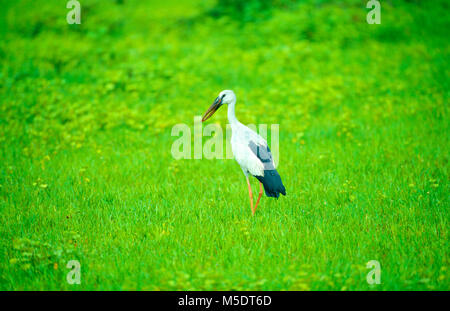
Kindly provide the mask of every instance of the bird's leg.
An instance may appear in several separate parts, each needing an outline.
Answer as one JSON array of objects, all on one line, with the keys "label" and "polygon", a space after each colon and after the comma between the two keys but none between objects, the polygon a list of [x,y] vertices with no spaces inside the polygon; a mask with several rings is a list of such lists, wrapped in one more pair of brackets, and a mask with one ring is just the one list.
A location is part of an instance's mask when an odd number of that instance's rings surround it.
[{"label": "bird's leg", "polygon": [[259,202],[263,193],[263,190],[262,183],[259,183],[260,187],[259,195],[254,208],[253,211],[253,215],[256,210]]},{"label": "bird's leg", "polygon": [[252,211],[252,214],[254,214],[253,203],[253,196],[250,183],[249,180],[249,179],[247,176],[246,179],[247,181],[249,194],[251,207]]}]

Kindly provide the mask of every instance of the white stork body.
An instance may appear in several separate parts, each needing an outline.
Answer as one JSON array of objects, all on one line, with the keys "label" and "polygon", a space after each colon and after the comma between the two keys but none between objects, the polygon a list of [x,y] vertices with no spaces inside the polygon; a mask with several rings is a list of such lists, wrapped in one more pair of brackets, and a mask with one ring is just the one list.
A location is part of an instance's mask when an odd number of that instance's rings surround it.
[{"label": "white stork body", "polygon": [[[230,142],[235,159],[241,167],[246,177],[250,175],[255,176],[264,176],[264,166],[260,159],[252,152],[249,146],[251,141],[257,145],[261,145],[267,147],[267,142],[263,138],[241,123],[235,118],[232,122],[229,117],[232,133],[231,140]],[[229,105],[228,111],[230,111],[234,105]]]},{"label": "white stork body", "polygon": [[[285,188],[282,183],[280,176],[276,170],[271,152],[265,139],[238,121],[235,115],[235,111],[236,97],[233,91],[226,90],[221,92],[214,102],[205,114],[202,121],[207,120],[222,104],[228,104],[228,119],[232,129],[231,146],[235,159],[241,167],[247,180],[252,212],[254,214],[262,194],[262,185],[267,196],[278,198],[280,193],[286,196]],[[253,196],[248,176],[253,176],[259,180],[260,184],[260,192],[255,206],[253,209]]]}]

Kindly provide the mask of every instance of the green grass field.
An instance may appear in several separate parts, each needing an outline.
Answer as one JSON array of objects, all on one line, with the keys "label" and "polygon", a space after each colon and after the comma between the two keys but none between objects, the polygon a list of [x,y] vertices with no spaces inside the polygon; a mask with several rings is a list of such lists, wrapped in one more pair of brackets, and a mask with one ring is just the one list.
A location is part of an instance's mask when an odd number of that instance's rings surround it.
[{"label": "green grass field", "polygon": [[[273,1],[273,7],[259,8],[254,0],[242,12],[224,9],[213,1],[105,1],[81,0],[81,25],[66,23],[66,1],[0,1],[0,254],[0,290],[449,290],[449,49],[450,9],[447,1],[381,1],[381,25],[366,23],[366,1]],[[193,118],[202,114],[222,89],[233,89],[237,95],[236,115],[244,124],[280,124],[280,172],[288,194],[277,201],[263,196],[256,215],[252,218],[244,175],[235,160],[175,160],[171,153],[173,125],[183,122],[193,128]],[[381,266],[381,285],[368,285],[366,262],[377,259]],[[81,285],[68,284],[66,263],[73,259],[81,263]],[[227,124],[226,111],[222,107],[208,123]],[[257,193],[257,179],[252,179],[253,191]]]}]

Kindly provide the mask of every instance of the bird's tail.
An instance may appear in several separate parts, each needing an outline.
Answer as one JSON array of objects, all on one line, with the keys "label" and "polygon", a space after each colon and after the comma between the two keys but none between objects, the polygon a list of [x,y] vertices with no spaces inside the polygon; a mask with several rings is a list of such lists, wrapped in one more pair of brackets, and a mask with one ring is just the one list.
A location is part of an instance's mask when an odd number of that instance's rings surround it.
[{"label": "bird's tail", "polygon": [[264,176],[254,176],[263,184],[265,192],[268,197],[273,197],[278,198],[280,193],[284,195],[286,195],[286,191],[279,174],[275,169],[271,170],[264,170]]}]

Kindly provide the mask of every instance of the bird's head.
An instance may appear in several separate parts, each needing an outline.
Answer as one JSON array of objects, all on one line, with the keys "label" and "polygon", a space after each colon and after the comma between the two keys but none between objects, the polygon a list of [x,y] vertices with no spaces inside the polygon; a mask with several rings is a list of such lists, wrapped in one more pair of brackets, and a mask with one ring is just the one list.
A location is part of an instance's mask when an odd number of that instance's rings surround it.
[{"label": "bird's head", "polygon": [[221,92],[220,93],[218,97],[217,97],[213,103],[208,109],[203,116],[202,121],[203,122],[210,118],[223,104],[229,104],[236,101],[236,96],[232,90],[225,90]]}]

